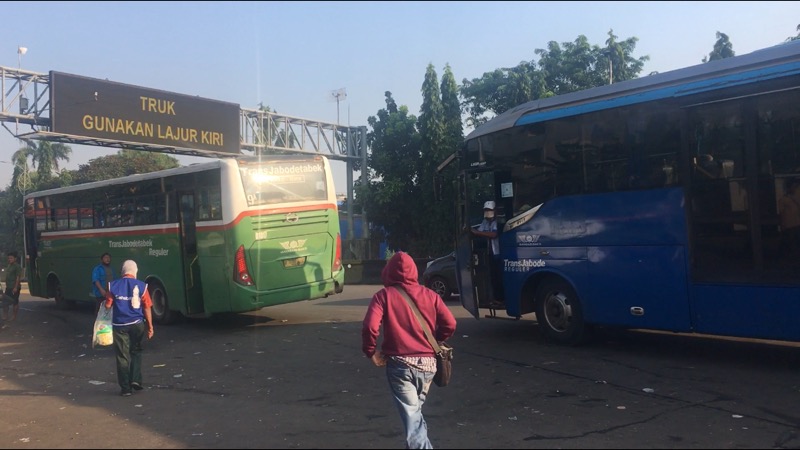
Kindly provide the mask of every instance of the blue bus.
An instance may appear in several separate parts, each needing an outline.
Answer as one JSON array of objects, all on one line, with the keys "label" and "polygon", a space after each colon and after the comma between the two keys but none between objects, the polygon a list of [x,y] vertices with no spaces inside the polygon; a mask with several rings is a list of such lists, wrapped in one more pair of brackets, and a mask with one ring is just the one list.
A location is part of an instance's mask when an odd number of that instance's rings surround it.
[{"label": "blue bus", "polygon": [[[569,94],[527,102],[492,119],[468,134],[463,146],[439,167],[457,164],[457,275],[462,305],[478,319],[481,309],[515,318],[533,312],[544,336],[565,345],[583,343],[597,326],[657,330],[791,341],[800,341],[800,151],[800,40],[743,55]],[[489,255],[485,241],[462,231],[481,222],[485,201],[497,203],[500,254]]]}]

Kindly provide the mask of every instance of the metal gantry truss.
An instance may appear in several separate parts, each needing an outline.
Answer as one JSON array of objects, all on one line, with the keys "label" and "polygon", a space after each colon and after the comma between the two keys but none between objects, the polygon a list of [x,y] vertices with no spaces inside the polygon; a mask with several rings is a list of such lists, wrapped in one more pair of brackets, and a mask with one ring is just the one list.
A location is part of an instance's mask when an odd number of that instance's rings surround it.
[{"label": "metal gantry truss", "polygon": [[365,149],[366,127],[348,127],[279,114],[267,111],[242,109],[240,137],[242,149],[249,150],[255,153],[266,152],[288,152],[325,153],[330,159],[349,160],[361,160]]},{"label": "metal gantry truss", "polygon": [[[242,154],[264,154],[287,153],[321,154],[331,159],[345,161],[347,165],[347,199],[353,199],[353,174],[357,161],[361,163],[362,182],[367,183],[367,150],[365,126],[353,127],[299,118],[261,110],[240,109],[240,147]],[[228,153],[217,153],[193,149],[55,133],[51,131],[50,75],[0,66],[0,89],[2,93],[0,100],[0,122],[11,134],[20,139],[39,139],[70,144],[87,145],[206,157],[228,157],[235,156]],[[349,237],[354,237],[352,200],[346,202]],[[364,238],[368,238],[368,227],[364,226]],[[362,215],[363,224],[367,223],[366,213]]]}]

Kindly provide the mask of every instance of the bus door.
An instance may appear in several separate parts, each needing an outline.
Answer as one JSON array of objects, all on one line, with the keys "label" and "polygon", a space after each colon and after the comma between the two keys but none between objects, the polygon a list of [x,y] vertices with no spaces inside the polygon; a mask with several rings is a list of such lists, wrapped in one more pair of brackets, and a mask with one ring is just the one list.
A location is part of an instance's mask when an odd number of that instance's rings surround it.
[{"label": "bus door", "polygon": [[36,217],[24,218],[25,248],[25,253],[26,261],[24,262],[28,283],[29,289],[32,295],[39,295],[42,293],[40,287],[40,277],[37,265],[38,249],[38,239],[39,235],[36,229]]},{"label": "bus door", "polygon": [[474,173],[462,174],[459,178],[459,199],[457,223],[462,231],[457,239],[456,260],[456,271],[460,294],[460,300],[465,309],[478,319],[480,307],[488,307],[494,299],[490,281],[492,260],[489,251],[489,245],[486,239],[473,237],[467,228],[476,228],[483,219],[483,202],[495,199],[494,184],[494,174],[490,172],[478,172]]},{"label": "bus door", "polygon": [[204,312],[204,306],[201,282],[199,261],[197,251],[197,245],[195,215],[195,198],[193,192],[179,192],[179,220],[181,240],[181,244],[187,313],[194,314]]}]

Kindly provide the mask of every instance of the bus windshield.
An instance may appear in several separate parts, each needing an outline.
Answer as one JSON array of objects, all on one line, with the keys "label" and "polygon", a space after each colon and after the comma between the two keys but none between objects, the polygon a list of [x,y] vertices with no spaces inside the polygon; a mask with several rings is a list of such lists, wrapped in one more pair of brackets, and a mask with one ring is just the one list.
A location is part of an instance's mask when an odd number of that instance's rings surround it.
[{"label": "bus windshield", "polygon": [[289,202],[316,201],[327,200],[327,185],[324,166],[321,160],[296,161],[274,161],[270,160],[256,163],[246,163],[240,162],[240,171],[248,206],[253,206]]}]

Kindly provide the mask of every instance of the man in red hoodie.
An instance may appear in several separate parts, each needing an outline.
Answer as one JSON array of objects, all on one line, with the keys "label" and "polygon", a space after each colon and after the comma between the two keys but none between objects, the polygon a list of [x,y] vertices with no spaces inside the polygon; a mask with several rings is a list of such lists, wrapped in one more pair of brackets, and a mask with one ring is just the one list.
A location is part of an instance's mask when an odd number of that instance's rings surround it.
[{"label": "man in red hoodie", "polygon": [[[437,341],[444,341],[455,333],[456,320],[441,298],[433,291],[418,284],[418,268],[408,253],[398,252],[388,262],[381,273],[384,287],[373,296],[362,324],[362,351],[378,367],[386,367],[387,376],[394,403],[397,407],[404,425],[406,436],[406,449],[433,448],[427,434],[427,426],[421,411],[436,371],[434,351],[412,309],[398,289],[403,289],[415,304]],[[381,326],[383,326],[383,338],[380,352],[376,348]]]}]

